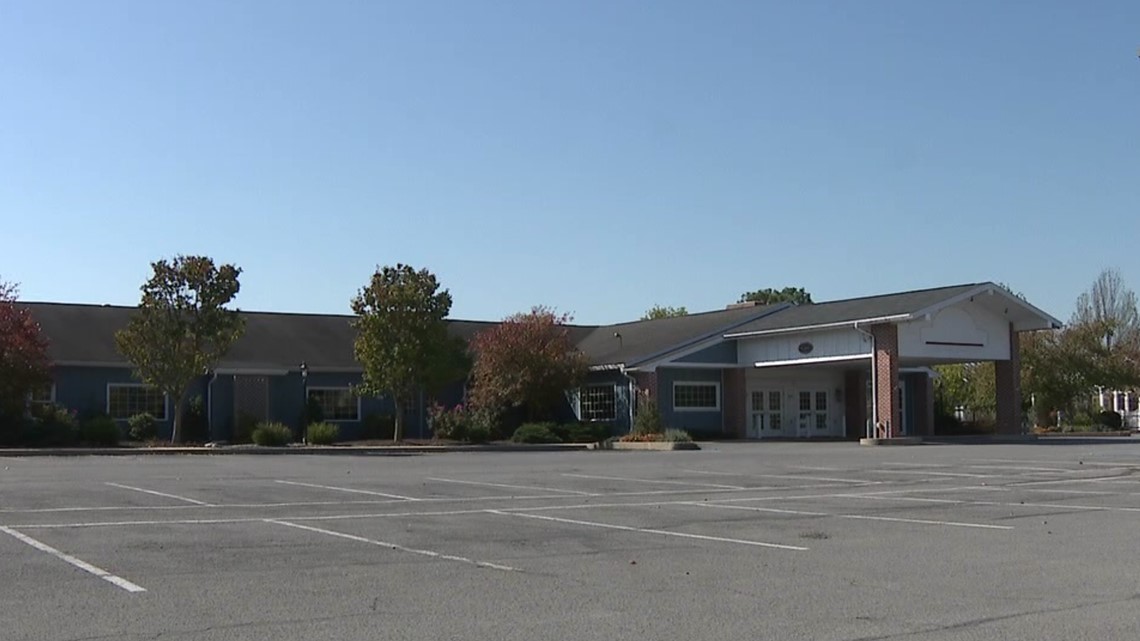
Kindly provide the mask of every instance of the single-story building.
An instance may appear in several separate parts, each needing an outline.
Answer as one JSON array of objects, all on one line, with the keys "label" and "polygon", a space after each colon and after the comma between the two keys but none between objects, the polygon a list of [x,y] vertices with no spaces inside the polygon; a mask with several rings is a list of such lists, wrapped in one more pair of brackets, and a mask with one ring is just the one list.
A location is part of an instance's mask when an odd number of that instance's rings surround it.
[{"label": "single-story building", "polygon": [[[1018,333],[1061,326],[1058,320],[993,283],[978,283],[802,305],[733,304],[723,310],[612,325],[569,325],[570,338],[588,357],[591,367],[588,383],[568,394],[570,411],[580,420],[613,422],[622,431],[631,425],[639,392],[659,405],[665,424],[708,437],[751,438],[856,438],[872,433],[892,436],[929,434],[933,429],[932,364],[995,361],[998,423],[1002,432],[1021,431]],[[247,330],[217,367],[197,380],[194,393],[203,399],[211,439],[228,440],[240,415],[298,426],[307,403],[318,404],[325,419],[340,423],[344,437],[356,436],[369,415],[392,413],[390,399],[354,397],[350,386],[360,381],[361,369],[353,355],[354,332],[348,315],[243,312]],[[74,409],[104,412],[119,421],[145,411],[157,417],[168,434],[173,412],[168,398],[139,382],[115,346],[114,333],[128,323],[132,307],[26,302],[50,341],[54,385],[37,398]],[[425,396],[410,411],[406,437],[430,437]],[[467,339],[491,322],[449,320],[452,334]],[[459,381],[438,400],[448,405],[463,399],[463,384]]]}]

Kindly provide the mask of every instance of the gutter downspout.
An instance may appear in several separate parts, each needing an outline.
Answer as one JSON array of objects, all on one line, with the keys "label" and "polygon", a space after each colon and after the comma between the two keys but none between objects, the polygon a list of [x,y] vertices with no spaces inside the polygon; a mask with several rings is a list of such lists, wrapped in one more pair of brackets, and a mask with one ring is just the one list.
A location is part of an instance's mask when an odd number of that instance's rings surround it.
[{"label": "gutter downspout", "polygon": [[877,378],[877,344],[874,334],[864,329],[859,326],[860,321],[855,321],[853,325],[854,329],[868,337],[871,342],[871,370],[870,374],[872,403],[872,411],[871,421],[865,430],[867,438],[873,438],[877,435],[878,417]]},{"label": "gutter downspout", "polygon": [[213,398],[212,387],[218,376],[217,370],[210,371],[211,377],[207,385],[207,421],[209,433],[209,437],[212,442],[213,439],[213,414],[212,410],[213,404]]},{"label": "gutter downspout", "polygon": [[628,429],[631,434],[634,426],[636,398],[636,381],[635,377],[628,373],[624,365],[619,366],[621,374],[628,380],[628,407],[629,423]]}]

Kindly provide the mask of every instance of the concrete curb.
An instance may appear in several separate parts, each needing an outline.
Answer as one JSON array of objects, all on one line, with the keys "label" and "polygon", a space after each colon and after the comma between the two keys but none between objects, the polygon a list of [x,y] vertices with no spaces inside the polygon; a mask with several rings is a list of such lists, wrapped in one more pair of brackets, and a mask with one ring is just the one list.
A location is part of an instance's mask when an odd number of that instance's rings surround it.
[{"label": "concrete curb", "polygon": [[0,457],[136,456],[185,455],[385,455],[391,456],[459,452],[545,452],[582,451],[593,449],[594,444],[588,443],[575,444],[495,445],[392,446],[344,447],[331,446],[323,447],[299,446],[295,447],[261,447],[257,446],[211,447],[97,448],[38,448],[0,449]]},{"label": "concrete curb", "polygon": [[627,442],[615,441],[608,443],[602,444],[596,449],[615,450],[638,451],[663,451],[686,450],[701,450],[700,446],[694,442]]},{"label": "concrete curb", "polygon": [[959,436],[933,436],[925,437],[925,441],[929,444],[1009,444],[1032,443],[1038,441],[1038,436],[1033,434],[1007,434],[1003,435],[981,435]]},{"label": "concrete curb", "polygon": [[910,437],[871,438],[861,438],[859,444],[865,446],[892,446],[919,445],[923,443],[923,437],[912,436]]}]

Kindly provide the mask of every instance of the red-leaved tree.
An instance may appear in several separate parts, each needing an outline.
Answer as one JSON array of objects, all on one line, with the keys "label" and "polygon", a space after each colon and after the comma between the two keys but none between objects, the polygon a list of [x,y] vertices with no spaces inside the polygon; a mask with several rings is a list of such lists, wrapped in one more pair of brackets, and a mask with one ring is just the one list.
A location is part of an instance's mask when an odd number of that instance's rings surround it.
[{"label": "red-leaved tree", "polygon": [[566,314],[558,314],[549,308],[535,307],[530,312],[512,315],[499,324],[480,332],[471,340],[470,347],[473,357],[471,400],[478,407],[500,409],[524,408],[529,420],[545,419],[556,405],[565,398],[566,391],[578,386],[586,375],[588,364],[585,357],[572,342],[567,325],[572,318]]},{"label": "red-leaved tree", "polygon": [[47,342],[29,310],[17,303],[18,288],[13,284],[0,281],[0,418],[10,418],[22,415],[29,395],[36,388],[50,383],[50,364],[47,353]]}]

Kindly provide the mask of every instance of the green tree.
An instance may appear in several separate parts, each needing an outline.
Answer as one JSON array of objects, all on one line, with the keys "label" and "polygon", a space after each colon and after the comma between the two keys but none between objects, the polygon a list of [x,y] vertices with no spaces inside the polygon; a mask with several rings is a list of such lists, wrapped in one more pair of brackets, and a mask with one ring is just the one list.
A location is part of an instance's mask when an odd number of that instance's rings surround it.
[{"label": "green tree", "polygon": [[786,287],[779,290],[771,288],[767,288],[743,293],[738,302],[754,302],[765,305],[788,302],[796,304],[812,304],[812,295],[803,288],[791,287]]},{"label": "green tree", "polygon": [[689,315],[686,307],[682,306],[676,307],[656,305],[646,311],[640,320],[651,320],[683,316]]},{"label": "green tree", "polygon": [[436,276],[426,269],[417,270],[407,264],[379,268],[351,302],[352,310],[357,315],[352,324],[357,331],[355,354],[363,369],[363,380],[358,391],[371,395],[391,395],[395,408],[394,440],[399,441],[403,436],[406,410],[421,389],[432,390],[455,378],[457,372],[462,366],[462,345],[448,335],[446,319],[452,304],[452,297],[446,289],[441,291]]},{"label": "green tree", "polygon": [[174,402],[174,421],[170,441],[177,442],[181,439],[184,410],[192,382],[216,364],[242,334],[245,324],[238,312],[226,308],[240,290],[239,276],[242,269],[230,264],[216,265],[210,257],[180,255],[169,261],[163,259],[152,263],[153,275],[141,288],[142,296],[138,309],[131,317],[127,327],[117,332],[115,338],[119,350],[134,367],[138,378],[165,393]]},{"label": "green tree", "polygon": [[544,307],[535,307],[528,313],[515,314],[502,322],[477,334],[470,343],[474,358],[471,393],[472,401],[479,407],[497,409],[524,408],[530,421],[548,418],[551,410],[564,396],[567,390],[577,387],[585,377],[588,369],[587,360],[570,339],[567,326],[571,318]]},{"label": "green tree", "polygon": [[991,417],[996,410],[996,387],[993,362],[977,362],[975,363],[958,363],[934,366],[938,376],[934,380],[936,401],[949,412],[960,406],[970,413],[973,420],[977,420],[979,414],[985,417]]}]

